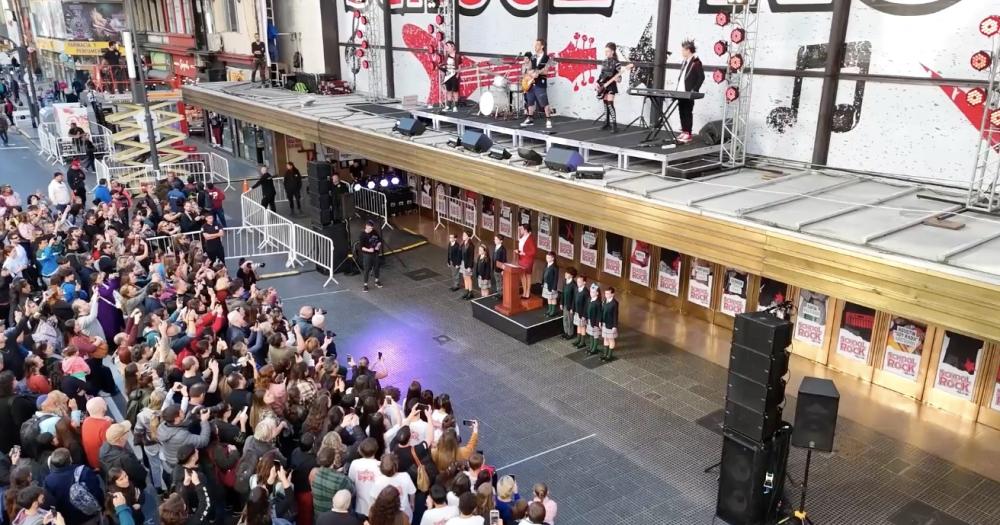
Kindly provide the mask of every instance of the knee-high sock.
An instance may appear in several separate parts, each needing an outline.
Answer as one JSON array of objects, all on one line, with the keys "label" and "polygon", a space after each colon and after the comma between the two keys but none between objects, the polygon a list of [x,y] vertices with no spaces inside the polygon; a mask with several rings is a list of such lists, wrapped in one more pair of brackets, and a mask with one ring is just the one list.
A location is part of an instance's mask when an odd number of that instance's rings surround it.
[{"label": "knee-high sock", "polygon": [[605,124],[609,126],[613,118],[611,117],[613,110],[613,106],[611,102],[604,100],[605,110]]},{"label": "knee-high sock", "polygon": [[616,125],[616,112],[615,107],[613,101],[606,101],[607,111],[607,119],[611,125]]}]

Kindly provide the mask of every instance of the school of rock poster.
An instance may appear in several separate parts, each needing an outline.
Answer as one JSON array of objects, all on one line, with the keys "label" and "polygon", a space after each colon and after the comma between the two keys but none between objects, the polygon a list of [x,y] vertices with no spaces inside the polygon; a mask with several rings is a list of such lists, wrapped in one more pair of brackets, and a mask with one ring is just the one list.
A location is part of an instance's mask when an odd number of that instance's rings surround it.
[{"label": "school of rock poster", "polygon": [[558,222],[558,243],[557,250],[559,256],[573,261],[575,254],[575,233],[576,223],[561,218]]},{"label": "school of rock poster", "polygon": [[682,255],[678,252],[661,247],[658,266],[657,283],[656,289],[663,292],[676,297],[679,296],[680,278],[682,267]]},{"label": "school of rock poster", "polygon": [[624,237],[609,232],[605,234],[605,249],[603,263],[603,272],[616,277],[621,277],[622,273],[622,258],[624,250]]},{"label": "school of rock poster", "polygon": [[596,247],[598,239],[598,232],[596,228],[584,225],[582,226],[581,247],[580,262],[584,265],[593,268],[597,268],[598,253]]},{"label": "school of rock poster", "polygon": [[838,335],[838,340],[835,351],[839,354],[852,360],[860,362],[867,362],[871,347],[872,333],[876,314],[875,310],[867,307],[851,303],[846,303],[843,313],[842,320]]},{"label": "school of rock poster", "polygon": [[526,225],[531,226],[531,210],[526,208],[519,208],[519,218],[518,225]]},{"label": "school of rock poster", "polygon": [[439,183],[436,190],[436,211],[439,217],[443,216],[448,218],[449,214],[449,207],[448,205],[449,201],[447,193],[448,191],[447,187]]},{"label": "school of rock poster", "polygon": [[500,209],[499,234],[508,238],[512,237],[512,210],[509,204],[503,203]]},{"label": "school of rock poster", "polygon": [[422,208],[428,209],[432,209],[432,199],[431,195],[432,187],[431,181],[427,179],[423,179],[421,183],[420,203]]},{"label": "school of rock poster", "polygon": [[711,262],[699,259],[693,259],[691,268],[688,289],[688,301],[692,303],[709,309],[711,305],[713,274]]},{"label": "school of rock poster", "polygon": [[467,191],[466,196],[464,200],[463,211],[464,224],[469,225],[474,230],[477,223],[478,215],[476,207],[477,194],[471,191]]},{"label": "school of rock poster", "polygon": [[725,314],[733,317],[746,311],[749,274],[732,269],[727,269],[725,275],[723,292],[720,310]]},{"label": "school of rock poster", "polygon": [[645,242],[637,240],[633,242],[633,247],[630,259],[629,279],[633,282],[647,287],[650,285],[651,261],[652,248],[650,244]]},{"label": "school of rock poster", "polygon": [[900,317],[894,317],[890,324],[882,370],[912,380],[916,380],[918,376],[927,333],[927,325]]},{"label": "school of rock poster", "polygon": [[482,228],[486,231],[495,232],[495,202],[493,198],[488,196],[483,196],[482,201]]},{"label": "school of rock poster", "polygon": [[816,346],[822,346],[825,334],[828,304],[828,296],[803,289],[799,291],[798,313],[795,331],[795,339]]},{"label": "school of rock poster", "polygon": [[967,400],[971,400],[980,358],[984,345],[983,341],[950,331],[946,331],[943,339],[941,357],[935,381],[935,388]]},{"label": "school of rock poster", "polygon": [[990,405],[991,409],[995,410],[1000,411],[1000,370],[998,370],[996,386],[994,386],[994,390]]},{"label": "school of rock poster", "polygon": [[552,219],[550,215],[541,213],[537,214],[538,220],[537,245],[539,249],[545,252],[552,251],[552,240],[551,231]]},{"label": "school of rock poster", "polygon": [[760,311],[766,310],[785,302],[787,297],[787,284],[766,277],[762,277],[759,288],[758,305],[757,310]]}]

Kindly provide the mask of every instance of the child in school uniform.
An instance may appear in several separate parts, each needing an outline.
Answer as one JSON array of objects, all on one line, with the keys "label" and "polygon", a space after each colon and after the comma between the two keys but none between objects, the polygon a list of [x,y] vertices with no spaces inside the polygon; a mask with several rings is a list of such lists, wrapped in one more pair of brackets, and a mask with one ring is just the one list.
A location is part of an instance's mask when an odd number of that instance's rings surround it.
[{"label": "child in school uniform", "polygon": [[601,329],[602,305],[600,286],[596,283],[592,283],[590,287],[590,295],[587,313],[587,333],[591,338],[589,354],[593,355],[601,351],[600,346],[602,336]]},{"label": "child in school uniform", "polygon": [[562,293],[563,315],[563,332],[562,337],[567,340],[573,338],[576,331],[574,327],[574,314],[576,287],[575,280],[577,273],[576,268],[568,268],[564,273],[564,283]]},{"label": "child in school uniform", "polygon": [[478,245],[478,256],[476,261],[475,272],[478,286],[481,292],[481,296],[485,297],[489,295],[492,286],[493,270],[492,264],[485,243]]},{"label": "child in school uniform", "polygon": [[601,329],[601,333],[605,350],[601,359],[605,361],[610,361],[613,357],[612,355],[615,348],[615,342],[618,336],[618,303],[615,297],[615,289],[610,287],[604,292],[605,300],[602,310]]},{"label": "child in school uniform", "polygon": [[578,274],[576,278],[576,284],[577,288],[575,296],[574,322],[577,332],[577,336],[574,342],[574,347],[579,348],[583,348],[587,346],[586,335],[586,316],[589,300],[589,295],[586,275]]},{"label": "child in school uniform", "polygon": [[557,305],[559,296],[558,287],[558,269],[555,263],[556,256],[554,252],[550,252],[546,254],[546,260],[547,264],[543,272],[542,281],[542,297],[547,300],[547,305],[546,317],[555,317],[557,315]]}]

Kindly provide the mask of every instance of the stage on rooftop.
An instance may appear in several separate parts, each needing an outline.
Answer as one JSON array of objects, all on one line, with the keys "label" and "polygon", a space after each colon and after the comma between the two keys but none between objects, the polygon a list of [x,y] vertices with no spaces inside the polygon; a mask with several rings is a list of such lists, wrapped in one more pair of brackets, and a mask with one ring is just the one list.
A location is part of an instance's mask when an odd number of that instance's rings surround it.
[{"label": "stage on rooftop", "polygon": [[509,316],[502,314],[494,308],[501,303],[498,293],[488,296],[471,300],[473,317],[478,320],[521,342],[529,345],[557,335],[562,332],[562,316],[552,317],[545,317],[545,307]]}]

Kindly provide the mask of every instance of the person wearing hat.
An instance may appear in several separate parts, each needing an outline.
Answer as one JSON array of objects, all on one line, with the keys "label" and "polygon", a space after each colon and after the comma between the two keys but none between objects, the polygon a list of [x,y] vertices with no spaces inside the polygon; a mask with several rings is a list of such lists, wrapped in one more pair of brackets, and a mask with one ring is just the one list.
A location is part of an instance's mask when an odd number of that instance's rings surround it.
[{"label": "person wearing hat", "polygon": [[379,276],[379,259],[382,246],[382,240],[380,235],[375,229],[373,221],[370,220],[366,222],[364,229],[359,238],[359,248],[361,252],[361,256],[363,273],[363,291],[369,291],[368,282],[370,274],[374,273],[374,280],[376,287],[382,288]]},{"label": "person wearing hat", "polygon": [[86,174],[81,167],[79,159],[72,159],[70,166],[66,173],[67,181],[70,188],[73,192],[80,203],[86,203]]},{"label": "person wearing hat", "polygon": [[131,450],[128,444],[132,424],[126,420],[109,426],[105,432],[106,442],[101,446],[99,455],[101,472],[106,475],[111,469],[117,467],[125,471],[132,482],[140,491],[146,489],[146,468]]}]

